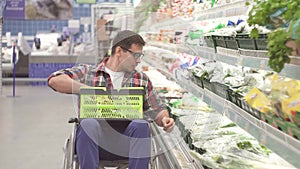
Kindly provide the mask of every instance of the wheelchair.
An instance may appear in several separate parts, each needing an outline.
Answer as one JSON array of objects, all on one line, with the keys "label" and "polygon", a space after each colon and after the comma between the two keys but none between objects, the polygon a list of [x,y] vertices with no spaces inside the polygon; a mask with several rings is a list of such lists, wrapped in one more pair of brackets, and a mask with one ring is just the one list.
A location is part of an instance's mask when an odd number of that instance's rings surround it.
[{"label": "wheelchair", "polygon": [[[79,163],[78,158],[76,152],[76,148],[75,144],[76,140],[76,133],[79,123],[79,122],[78,118],[69,118],[68,123],[72,124],[72,131],[70,135],[65,141],[65,143],[63,149],[64,154],[63,157],[63,169],[79,169]],[[120,160],[114,161],[104,160],[100,160],[100,164],[99,169],[124,169],[128,168],[128,160]],[[158,162],[157,155],[156,155],[158,151],[156,148],[155,142],[153,138],[151,138],[151,156],[148,169],[158,169]],[[151,125],[154,125],[152,121],[148,120],[150,129],[151,129]]]},{"label": "wheelchair", "polygon": [[[153,120],[145,117],[142,108],[143,97],[142,96],[143,92],[143,88],[137,87],[133,87],[129,89],[116,90],[112,91],[107,91],[101,87],[90,87],[86,88],[81,88],[79,99],[80,110],[78,118],[70,118],[68,123],[73,124],[72,129],[70,136],[66,139],[63,150],[64,152],[63,165],[63,169],[79,169],[79,162],[78,157],[76,153],[76,148],[75,144],[76,140],[76,131],[79,126],[80,122],[80,117],[87,118],[94,118],[95,112],[94,113],[95,107],[98,111],[99,107],[104,108],[101,110],[108,110],[110,106],[114,107],[116,103],[123,104],[125,100],[127,105],[129,98],[133,98],[131,103],[137,105],[134,110],[137,110],[137,114],[135,114],[133,118],[133,114],[125,110],[119,109],[120,111],[124,111],[126,115],[122,114],[123,118],[131,117],[129,119],[143,119],[147,121],[150,128],[151,142],[151,155],[148,169],[157,169],[158,163],[158,158],[156,158],[158,153],[157,147],[154,140],[153,135],[154,134],[152,129],[154,124]],[[128,160],[120,160],[114,161],[100,160],[100,164],[99,169],[107,168],[111,168],[124,169],[128,168]],[[100,112],[101,116],[100,119],[105,118],[103,114],[106,112]],[[117,100],[109,100],[114,98],[117,98]],[[117,116],[117,119],[122,117]],[[84,115],[90,116],[88,117]]]}]

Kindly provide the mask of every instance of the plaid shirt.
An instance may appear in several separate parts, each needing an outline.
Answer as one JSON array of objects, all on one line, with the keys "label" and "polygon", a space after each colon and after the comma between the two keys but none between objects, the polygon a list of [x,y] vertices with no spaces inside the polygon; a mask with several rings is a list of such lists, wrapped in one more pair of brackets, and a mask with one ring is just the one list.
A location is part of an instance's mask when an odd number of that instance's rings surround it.
[{"label": "plaid shirt", "polygon": [[[49,76],[48,81],[52,77],[62,74],[65,74],[75,80],[90,86],[106,87],[109,90],[113,89],[113,84],[109,74],[105,70],[105,62],[108,60],[106,59],[97,66],[94,66],[85,64],[81,64],[77,66],[70,68],[59,70],[53,73]],[[141,72],[134,71],[130,73],[125,73],[122,83],[122,87],[144,87],[145,91],[143,107],[144,111],[155,112],[157,113],[150,113],[150,118],[155,118],[156,114],[162,110],[166,109],[159,99],[157,98],[156,94],[153,89],[152,83],[147,75]]]}]

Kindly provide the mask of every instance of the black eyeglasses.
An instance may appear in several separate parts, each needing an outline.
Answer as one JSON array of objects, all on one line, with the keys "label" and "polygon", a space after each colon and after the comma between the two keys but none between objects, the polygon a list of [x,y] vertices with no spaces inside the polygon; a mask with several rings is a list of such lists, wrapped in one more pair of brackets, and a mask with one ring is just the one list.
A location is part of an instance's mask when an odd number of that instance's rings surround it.
[{"label": "black eyeglasses", "polygon": [[122,49],[127,51],[131,53],[135,59],[139,59],[138,58],[142,59],[144,57],[144,53],[134,52],[124,47],[120,46]]}]

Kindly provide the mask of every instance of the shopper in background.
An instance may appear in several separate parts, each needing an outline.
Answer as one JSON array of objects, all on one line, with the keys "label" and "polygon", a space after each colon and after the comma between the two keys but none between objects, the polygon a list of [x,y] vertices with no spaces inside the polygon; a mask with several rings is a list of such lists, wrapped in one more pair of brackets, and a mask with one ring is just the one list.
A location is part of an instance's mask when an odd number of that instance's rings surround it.
[{"label": "shopper in background", "polygon": [[[57,92],[78,94],[82,86],[103,86],[109,89],[116,89],[122,87],[144,87],[145,92],[144,99],[144,112],[157,112],[149,114],[158,125],[168,132],[172,131],[175,123],[173,119],[169,117],[169,114],[166,108],[159,100],[156,96],[150,79],[143,73],[135,70],[136,66],[140,63],[143,56],[143,47],[146,43],[141,36],[132,31],[125,30],[119,32],[113,40],[111,52],[111,56],[104,58],[102,62],[97,66],[88,65],[84,64],[52,73],[48,79],[48,85]],[[150,129],[146,120],[119,121],[108,121],[105,125],[94,119],[82,119],[77,131],[76,146],[76,151],[78,155],[81,169],[98,169],[99,165],[99,160],[107,160],[129,158],[129,169],[147,169],[150,157],[150,146],[151,142],[150,135]],[[105,131],[109,128],[113,128],[114,130]],[[110,127],[106,127],[108,122]]]}]

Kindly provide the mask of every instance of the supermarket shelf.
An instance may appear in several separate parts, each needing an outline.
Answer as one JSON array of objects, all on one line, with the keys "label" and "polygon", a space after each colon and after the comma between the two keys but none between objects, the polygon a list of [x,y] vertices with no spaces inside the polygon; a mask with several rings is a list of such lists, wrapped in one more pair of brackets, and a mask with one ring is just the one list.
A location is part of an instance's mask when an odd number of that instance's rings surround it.
[{"label": "supermarket shelf", "polygon": [[[234,2],[223,5],[218,6],[205,10],[193,13],[193,18],[176,17],[168,19],[166,19],[160,22],[153,24],[149,27],[148,26],[149,31],[157,31],[157,32],[162,29],[166,29],[173,30],[174,28],[179,29],[189,27],[188,25],[192,26],[192,22],[195,21],[199,21],[211,19],[215,19],[223,17],[241,16],[245,16],[248,14],[249,8],[248,6],[245,6],[245,0],[241,0]],[[192,19],[195,18],[197,19]]]},{"label": "supermarket shelf", "polygon": [[190,52],[190,49],[187,47],[183,45],[171,44],[171,43],[155,42],[151,41],[146,43],[149,44],[147,45],[154,47],[160,48],[160,50],[162,50],[171,51],[175,53],[182,52],[186,52],[186,53]]},{"label": "supermarket shelf", "polygon": [[150,126],[153,133],[152,137],[154,138],[154,141],[156,149],[155,153],[156,153],[159,163],[157,167],[158,169],[173,168],[199,169],[204,169],[200,162],[199,161],[194,159],[189,152],[189,150],[188,146],[180,136],[180,132],[176,125],[171,133],[167,133],[161,129],[161,128],[154,124],[150,125]]},{"label": "supermarket shelf", "polygon": [[169,78],[174,80],[174,78],[172,74],[172,73],[169,72],[166,67],[161,61],[162,60],[155,60],[155,58],[147,56],[148,57],[144,57],[143,60],[143,62],[147,63],[147,65],[154,67],[165,76]]},{"label": "supermarket shelf", "polygon": [[168,19],[166,19],[162,22],[158,22],[153,24],[149,27],[147,28],[151,29],[148,31],[158,32],[162,29],[174,30],[174,28],[179,29],[189,27],[189,25],[191,25],[192,18],[175,17],[174,18]]},{"label": "supermarket shelf", "polygon": [[[268,65],[268,58],[266,58],[247,56],[241,55],[237,56],[220,54],[211,52],[212,51],[207,50],[207,47],[197,46],[195,51],[197,51],[199,56],[206,58],[206,59],[215,60],[232,65],[237,65],[247,67],[257,68],[265,70],[272,71],[272,70]],[[298,72],[300,69],[300,65],[289,64],[285,64],[284,68],[279,74],[283,76],[291,78],[300,80],[300,75]]]},{"label": "supermarket shelf", "polygon": [[[242,66],[249,67],[259,68],[262,69],[272,71],[272,69],[267,65],[268,63],[268,58],[261,58],[245,56],[241,56],[241,57],[237,63],[241,63]],[[279,74],[283,76],[291,78],[300,80],[300,76],[299,72],[300,68],[300,65],[289,64],[285,64],[283,69],[282,70]]]},{"label": "supermarket shelf", "polygon": [[[237,106],[229,101],[222,98],[208,90],[202,88],[195,84],[188,78],[186,70],[176,70],[173,76],[178,84],[186,90],[192,93],[197,97],[200,98],[218,112],[225,115],[242,128],[253,136],[259,141],[265,145],[269,148],[274,152],[296,167],[300,168],[300,161],[297,159],[300,155],[300,141],[286,134],[264,122],[255,118],[247,112]],[[208,50],[202,50],[206,48],[204,46],[201,51],[204,55],[206,59],[216,59],[217,54],[212,53]],[[234,59],[234,57],[231,58],[235,64],[239,59]],[[160,44],[156,44],[155,46],[160,46]],[[230,60],[228,56],[226,60]]]},{"label": "supermarket shelf", "polygon": [[[213,53],[211,51],[207,50],[207,47],[205,47],[197,46],[196,49],[197,47],[198,54],[202,57],[213,60],[215,60],[232,65],[237,65],[247,67],[257,68],[265,70],[272,71],[272,70],[268,65],[268,58],[255,57],[242,55],[236,56]],[[300,75],[298,71],[300,70],[300,65],[290,64],[285,64],[284,68],[279,74],[283,76],[291,78],[300,80]]]},{"label": "supermarket shelf", "polygon": [[244,0],[238,0],[240,1],[233,2],[218,6],[205,10],[203,10],[193,14],[193,17],[196,18],[197,21],[204,20],[213,19],[217,19],[223,17],[237,16],[246,15],[248,14],[249,8],[248,6],[245,6],[246,1]]},{"label": "supermarket shelf", "polygon": [[[254,117],[239,107],[227,100],[222,98],[208,90],[200,87],[195,84],[188,78],[186,70],[177,70],[173,76],[175,77],[178,84],[186,90],[203,100],[218,112],[230,118],[234,122],[258,140],[284,159],[289,162],[297,168],[300,168],[300,141],[262,121]],[[268,58],[262,58],[246,56],[215,53],[214,49],[201,46],[184,45],[166,44],[162,44],[158,42],[153,42],[151,45],[172,51],[183,52],[210,60],[214,60],[236,66],[236,65],[261,69],[266,70],[271,70],[268,66]],[[221,6],[217,6],[213,8],[195,13],[193,13],[193,22],[218,19],[224,17],[240,16],[247,15],[250,6],[245,6],[245,0],[239,0],[234,2],[233,2]],[[291,78],[300,80],[300,74],[296,71],[300,70],[300,65],[285,64],[284,68],[280,74],[280,75]],[[171,24],[173,28],[178,24],[175,19],[171,21],[165,21],[155,24],[156,31],[163,28],[168,28]],[[178,50],[179,46],[187,49]]]},{"label": "supermarket shelf", "polygon": [[188,91],[192,93],[197,97],[201,98],[214,109],[218,112],[225,115],[242,128],[256,138],[256,139],[269,148],[274,152],[296,167],[300,169],[300,163],[299,159],[300,153],[300,141],[290,136],[262,121],[254,117],[242,109],[238,107],[229,101],[222,98],[208,90],[202,88],[196,85],[178,70],[176,73],[177,83],[181,86]]},{"label": "supermarket shelf", "polygon": [[11,63],[2,63],[2,68],[3,72],[7,72],[5,71],[11,72],[13,69],[13,64]]},{"label": "supermarket shelf", "polygon": [[[186,52],[190,54],[197,55],[203,58],[210,60],[214,60],[236,66],[236,65],[261,69],[271,71],[273,70],[268,66],[268,58],[256,57],[240,55],[238,56],[230,55],[226,55],[217,53],[216,54],[212,48],[201,46],[190,46],[192,45],[187,46],[181,45],[182,46],[177,48],[175,44],[170,45],[158,43],[151,43],[151,45],[158,47],[159,47],[173,51],[176,49],[179,51]],[[288,77],[294,79],[300,80],[300,75],[299,71],[300,69],[300,65],[292,64],[285,64],[284,68],[282,70],[279,74],[283,76]],[[168,46],[168,48],[165,47]]]}]

